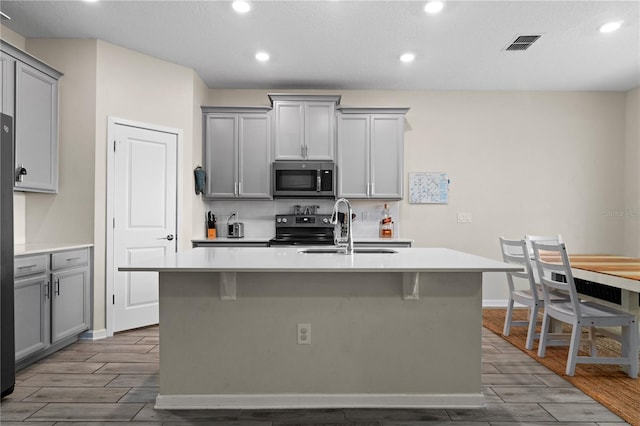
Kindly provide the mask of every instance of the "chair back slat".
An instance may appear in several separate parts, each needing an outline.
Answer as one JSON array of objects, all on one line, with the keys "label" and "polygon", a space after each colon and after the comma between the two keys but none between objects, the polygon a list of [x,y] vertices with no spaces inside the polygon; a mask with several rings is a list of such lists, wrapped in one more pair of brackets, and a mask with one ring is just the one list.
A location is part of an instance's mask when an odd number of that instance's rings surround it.
[{"label": "chair back slat", "polygon": [[504,262],[506,263],[519,265],[523,267],[525,271],[515,272],[507,272],[507,277],[509,285],[510,291],[514,291],[513,277],[521,278],[528,281],[529,289],[534,293],[533,297],[537,298],[537,291],[535,291],[535,282],[533,279],[533,267],[530,256],[528,255],[529,251],[525,240],[512,240],[499,237]]},{"label": "chair back slat", "polygon": [[[540,280],[544,290],[545,302],[549,303],[549,290],[559,290],[568,294],[575,313],[580,316],[580,302],[577,293],[565,244],[542,241],[533,241],[532,245],[534,253],[535,262]],[[564,275],[564,279],[558,276],[558,274]]]}]

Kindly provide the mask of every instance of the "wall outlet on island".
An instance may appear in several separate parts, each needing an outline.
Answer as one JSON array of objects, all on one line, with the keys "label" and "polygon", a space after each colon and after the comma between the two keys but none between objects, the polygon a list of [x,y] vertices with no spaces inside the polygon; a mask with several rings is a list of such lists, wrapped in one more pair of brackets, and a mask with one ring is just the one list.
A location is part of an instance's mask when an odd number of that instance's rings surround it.
[{"label": "wall outlet on island", "polygon": [[472,221],[472,213],[468,212],[458,212],[457,215],[457,222],[460,223],[471,223]]},{"label": "wall outlet on island", "polygon": [[311,344],[311,324],[307,323],[297,323],[297,344]]}]

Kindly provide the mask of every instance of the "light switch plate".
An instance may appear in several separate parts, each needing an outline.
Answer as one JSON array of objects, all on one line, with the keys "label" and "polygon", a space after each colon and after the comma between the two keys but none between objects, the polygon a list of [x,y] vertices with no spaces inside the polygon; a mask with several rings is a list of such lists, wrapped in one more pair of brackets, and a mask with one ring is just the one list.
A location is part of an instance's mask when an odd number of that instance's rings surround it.
[{"label": "light switch plate", "polygon": [[457,215],[457,222],[460,223],[471,223],[472,221],[472,213],[468,212],[458,212]]}]

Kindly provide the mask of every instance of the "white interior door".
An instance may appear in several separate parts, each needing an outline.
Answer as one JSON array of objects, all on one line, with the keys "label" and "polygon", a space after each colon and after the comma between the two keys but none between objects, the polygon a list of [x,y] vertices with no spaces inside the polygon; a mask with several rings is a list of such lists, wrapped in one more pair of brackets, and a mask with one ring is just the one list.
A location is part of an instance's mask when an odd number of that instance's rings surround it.
[{"label": "white interior door", "polygon": [[114,173],[113,276],[114,282],[113,331],[119,331],[158,323],[158,274],[154,272],[119,272],[118,267],[130,264],[176,251],[177,175],[177,135],[169,133],[116,123],[114,135]]}]

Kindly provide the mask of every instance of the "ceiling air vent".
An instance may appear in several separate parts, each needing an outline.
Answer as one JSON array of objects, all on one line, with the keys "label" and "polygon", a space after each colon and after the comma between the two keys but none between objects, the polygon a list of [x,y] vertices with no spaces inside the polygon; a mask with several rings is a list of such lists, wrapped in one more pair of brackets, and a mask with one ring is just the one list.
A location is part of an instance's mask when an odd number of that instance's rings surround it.
[{"label": "ceiling air vent", "polygon": [[542,36],[540,35],[521,35],[516,37],[516,39],[507,46],[505,50],[510,51],[523,51],[527,49],[537,40]]}]

